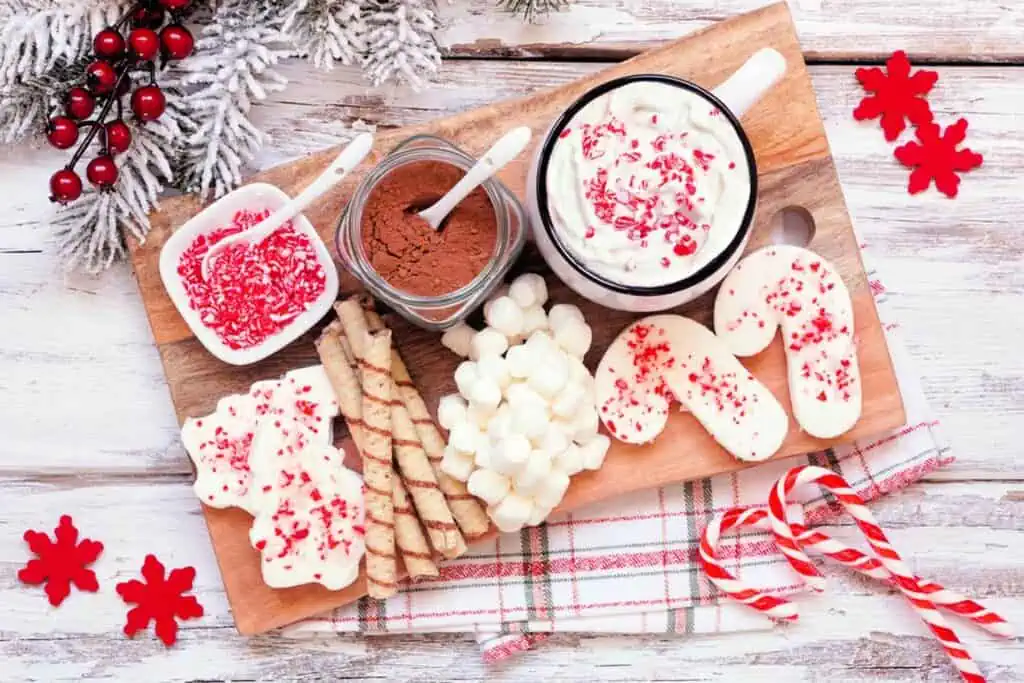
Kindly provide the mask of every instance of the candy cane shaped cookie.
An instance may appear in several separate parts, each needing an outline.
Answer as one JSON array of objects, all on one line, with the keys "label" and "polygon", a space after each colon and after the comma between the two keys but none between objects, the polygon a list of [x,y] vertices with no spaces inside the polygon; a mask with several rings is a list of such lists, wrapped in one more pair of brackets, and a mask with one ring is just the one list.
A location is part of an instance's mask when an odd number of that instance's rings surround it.
[{"label": "candy cane shaped cookie", "polygon": [[815,483],[831,493],[852,517],[881,563],[892,576],[894,582],[941,644],[953,663],[966,681],[976,682],[985,680],[969,653],[933,603],[921,589],[916,578],[893,547],[860,496],[853,491],[842,477],[830,470],[821,467],[805,466],[792,469],[776,483],[769,495],[769,509],[772,532],[780,549],[790,562],[791,566],[813,586],[822,587],[823,579],[804,551],[787,519],[786,500],[793,490],[805,484]]},{"label": "candy cane shaped cookie", "polygon": [[[732,530],[747,529],[763,531],[771,531],[771,524],[768,511],[763,508],[734,508],[711,520],[702,537],[699,552],[703,569],[710,579],[721,591],[777,620],[796,619],[796,607],[784,600],[746,586],[721,565],[717,557],[718,548],[722,535]],[[802,546],[874,579],[891,582],[892,577],[879,560],[833,539],[825,533],[795,523],[791,525],[795,538]],[[1014,630],[1002,617],[976,601],[928,580],[916,577],[923,595],[940,607],[971,621],[981,628],[996,636],[1007,638],[1014,637]]]},{"label": "candy cane shaped cookie", "polygon": [[847,289],[834,266],[810,250],[790,245],[772,245],[746,256],[723,281],[715,302],[714,323],[716,334],[735,355],[742,357],[755,355],[767,347],[781,328],[788,368],[789,389],[795,418],[804,430],[816,437],[831,438],[848,431],[861,416],[861,383],[857,361],[852,303]]},{"label": "candy cane shaped cookie", "polygon": [[788,419],[784,410],[769,390],[751,375],[721,341],[703,325],[679,315],[656,315],[637,321],[625,329],[606,351],[595,374],[596,400],[599,415],[611,434],[627,444],[651,442],[665,427],[671,402],[677,401],[697,419],[719,444],[734,456],[745,461],[762,461],[774,454],[782,444],[788,430]]}]

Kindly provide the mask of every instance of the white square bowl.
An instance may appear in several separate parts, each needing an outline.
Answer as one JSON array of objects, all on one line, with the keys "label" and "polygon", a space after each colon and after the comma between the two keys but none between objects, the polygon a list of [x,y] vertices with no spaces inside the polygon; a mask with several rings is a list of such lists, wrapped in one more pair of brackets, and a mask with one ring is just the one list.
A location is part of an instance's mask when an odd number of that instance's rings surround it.
[{"label": "white square bowl", "polygon": [[234,190],[206,208],[175,231],[161,250],[159,269],[163,283],[175,306],[196,337],[210,353],[220,360],[233,365],[247,365],[265,359],[302,335],[327,314],[338,295],[339,278],[332,256],[313,226],[305,216],[300,214],[293,219],[292,223],[296,230],[308,236],[317,255],[324,267],[326,281],[324,293],[304,312],[298,316],[285,328],[256,346],[238,350],[229,348],[213,330],[204,325],[198,313],[190,307],[188,297],[177,270],[181,255],[198,236],[231,224],[235,213],[243,208],[252,211],[276,210],[289,199],[287,194],[275,186],[264,183],[253,183]]}]

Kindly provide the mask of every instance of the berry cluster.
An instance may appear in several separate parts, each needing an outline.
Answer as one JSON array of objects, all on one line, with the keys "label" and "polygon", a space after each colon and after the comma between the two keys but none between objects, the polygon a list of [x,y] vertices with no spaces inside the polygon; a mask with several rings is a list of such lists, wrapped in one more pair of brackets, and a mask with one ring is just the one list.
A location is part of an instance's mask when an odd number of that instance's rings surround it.
[{"label": "berry cluster", "polygon": [[[54,174],[50,180],[51,201],[72,202],[82,194],[82,180],[74,168],[96,135],[100,133],[102,146],[98,154],[86,167],[86,177],[97,189],[110,189],[117,181],[119,173],[113,157],[127,150],[132,140],[131,128],[123,120],[122,97],[131,91],[130,108],[136,119],[141,122],[157,120],[163,113],[166,105],[165,95],[155,81],[156,61],[180,60],[190,55],[194,46],[194,37],[180,22],[180,16],[191,0],[141,0],[116,25],[102,29],[93,39],[93,59],[85,69],[84,84],[71,88],[65,98],[63,115],[55,116],[48,122],[46,136],[51,145],[59,149],[68,149],[78,144],[81,130],[89,129],[68,165]],[[116,106],[116,116],[113,120],[107,121],[108,114]],[[133,75],[139,79],[138,84],[133,83]]]}]

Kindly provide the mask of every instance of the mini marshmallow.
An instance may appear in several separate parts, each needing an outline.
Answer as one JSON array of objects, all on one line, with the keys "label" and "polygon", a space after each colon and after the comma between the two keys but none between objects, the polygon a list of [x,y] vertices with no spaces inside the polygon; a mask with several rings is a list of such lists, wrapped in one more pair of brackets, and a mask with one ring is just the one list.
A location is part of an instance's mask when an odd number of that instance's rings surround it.
[{"label": "mini marshmallow", "polygon": [[483,442],[478,444],[474,457],[474,462],[476,467],[484,469],[493,469],[491,465],[492,460],[491,458],[492,448],[486,436],[483,436]]},{"label": "mini marshmallow", "polygon": [[528,348],[546,351],[551,350],[557,350],[557,346],[552,337],[547,330],[537,330],[530,335],[525,344]]},{"label": "mini marshmallow", "polygon": [[463,453],[472,455],[475,451],[479,440],[478,436],[480,432],[476,425],[467,421],[454,425],[449,434],[449,445],[455,450]]},{"label": "mini marshmallow", "polygon": [[517,433],[512,433],[495,444],[490,453],[490,459],[491,469],[498,473],[511,476],[516,474],[522,469],[530,455],[532,448],[530,443],[525,436]]},{"label": "mini marshmallow", "polygon": [[570,444],[565,450],[553,459],[553,467],[565,473],[570,476],[577,474],[585,468],[584,454],[581,448],[575,444]]},{"label": "mini marshmallow", "polygon": [[479,372],[475,362],[471,361],[463,361],[456,369],[454,375],[454,379],[459,392],[464,399],[470,399],[472,388],[479,379]]},{"label": "mini marshmallow", "polygon": [[569,355],[570,377],[571,381],[580,384],[588,393],[592,391],[595,383],[594,377],[586,367],[580,358]]},{"label": "mini marshmallow", "polygon": [[510,491],[510,479],[490,469],[476,469],[467,479],[467,487],[470,493],[490,505],[498,504]]},{"label": "mini marshmallow", "polygon": [[537,526],[543,523],[550,515],[552,511],[552,508],[537,505],[536,501],[529,517],[526,523],[527,526]]},{"label": "mini marshmallow", "polygon": [[463,482],[467,481],[474,469],[474,458],[457,451],[450,446],[447,446],[444,451],[440,466],[441,470],[453,478]]},{"label": "mini marshmallow", "polygon": [[460,357],[466,358],[470,355],[471,343],[476,331],[464,323],[459,323],[442,333],[441,344]]},{"label": "mini marshmallow", "polygon": [[544,353],[542,360],[534,365],[530,373],[528,380],[530,388],[547,399],[552,399],[564,388],[569,378],[569,366],[565,354],[560,352]]},{"label": "mini marshmallow", "polygon": [[584,322],[569,318],[559,327],[555,329],[554,338],[556,343],[570,355],[582,359],[591,346],[592,340],[592,329]]},{"label": "mini marshmallow", "polygon": [[532,441],[538,441],[542,439],[549,426],[548,408],[546,404],[529,401],[512,406],[511,429],[513,433],[521,435]]},{"label": "mini marshmallow", "polygon": [[493,380],[502,391],[508,386],[511,381],[508,364],[505,357],[499,355],[495,356],[488,356],[481,358],[478,362],[478,371],[481,376]]},{"label": "mini marshmallow", "polygon": [[483,405],[474,401],[470,401],[467,408],[465,420],[477,426],[480,431],[485,431],[490,421],[496,411],[488,405]]},{"label": "mini marshmallow", "polygon": [[523,310],[510,296],[503,296],[494,300],[485,314],[485,319],[490,326],[507,337],[519,335],[523,329]]},{"label": "mini marshmallow", "polygon": [[552,330],[556,330],[562,327],[567,320],[574,319],[585,323],[585,319],[579,308],[571,304],[557,304],[552,307],[548,313],[549,324]]},{"label": "mini marshmallow", "polygon": [[516,475],[513,485],[516,492],[531,497],[542,481],[550,474],[552,461],[548,454],[540,450],[534,450],[530,454],[521,471]]},{"label": "mini marshmallow", "polygon": [[509,296],[524,310],[531,307],[541,307],[547,300],[548,294],[545,279],[536,273],[526,273],[515,279],[511,284],[509,290]]},{"label": "mini marshmallow", "polygon": [[475,334],[471,342],[470,357],[474,360],[478,360],[490,356],[500,356],[504,354],[509,346],[507,337],[495,328],[488,327]]},{"label": "mini marshmallow", "polygon": [[588,470],[599,470],[604,461],[611,444],[609,437],[602,434],[598,434],[588,442],[579,448],[582,454],[583,464],[584,468]]},{"label": "mini marshmallow", "polygon": [[467,403],[459,394],[450,394],[441,398],[438,405],[437,414],[437,418],[440,425],[447,430],[451,430],[453,426],[466,421],[467,417]]},{"label": "mini marshmallow", "polygon": [[592,405],[584,405],[577,413],[572,423],[573,427],[573,440],[581,444],[587,443],[598,434],[599,424],[599,418],[595,409]]},{"label": "mini marshmallow", "polygon": [[538,306],[534,306],[523,310],[523,328],[522,335],[528,337],[538,330],[548,330],[548,318],[542,307]]},{"label": "mini marshmallow", "polygon": [[494,302],[500,298],[507,295],[510,289],[510,286],[506,284],[500,284],[483,305],[483,312],[486,319]]},{"label": "mini marshmallow", "polygon": [[554,508],[562,499],[569,485],[569,475],[558,469],[552,469],[548,477],[544,478],[534,495],[534,501],[536,505],[548,508]]},{"label": "mini marshmallow", "polygon": [[549,423],[549,427],[542,438],[539,445],[540,450],[544,451],[549,457],[554,458],[558,456],[566,450],[571,444],[569,437],[565,431]]},{"label": "mini marshmallow", "polygon": [[511,417],[511,410],[507,402],[500,405],[498,410],[490,419],[487,426],[487,434],[492,441],[498,441],[502,439],[512,432]]},{"label": "mini marshmallow", "polygon": [[478,371],[478,379],[470,388],[469,402],[471,406],[475,406],[489,415],[495,412],[502,399],[502,391],[498,383],[489,377],[480,376]]},{"label": "mini marshmallow", "polygon": [[528,377],[530,372],[533,355],[531,348],[524,344],[510,347],[505,356],[506,364],[510,377],[518,379],[524,379]]},{"label": "mini marshmallow", "polygon": [[526,383],[512,383],[505,391],[506,398],[511,409],[524,404],[531,403],[546,405],[546,400]]},{"label": "mini marshmallow", "polygon": [[558,395],[552,403],[551,408],[554,416],[570,420],[576,414],[583,404],[586,397],[586,392],[580,383],[576,383],[570,376],[570,381]]},{"label": "mini marshmallow", "polygon": [[533,500],[512,492],[505,496],[499,503],[489,510],[490,515],[496,526],[502,532],[512,532],[520,530],[526,523],[529,518],[533,508]]}]

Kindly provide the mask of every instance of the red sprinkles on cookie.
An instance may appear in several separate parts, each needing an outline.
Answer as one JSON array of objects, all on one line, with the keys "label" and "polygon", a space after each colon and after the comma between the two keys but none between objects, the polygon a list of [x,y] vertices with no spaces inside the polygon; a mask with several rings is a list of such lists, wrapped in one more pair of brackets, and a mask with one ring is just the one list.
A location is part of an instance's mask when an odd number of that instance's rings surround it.
[{"label": "red sprinkles on cookie", "polygon": [[905,52],[897,51],[886,63],[886,71],[876,67],[856,69],[855,75],[866,91],[874,94],[864,98],[854,112],[854,118],[860,121],[879,118],[887,141],[895,141],[905,129],[907,120],[917,127],[932,121],[933,114],[925,97],[939,79],[936,71],[920,70],[911,75],[911,65]]},{"label": "red sprinkles on cookie", "polygon": [[905,166],[916,169],[911,173],[908,189],[911,194],[916,194],[927,189],[933,180],[938,190],[950,198],[957,197],[960,180],[958,173],[968,172],[982,165],[983,157],[968,148],[958,149],[959,145],[965,140],[968,124],[965,119],[961,119],[941,133],[938,124],[930,123],[919,127],[916,132],[917,142],[912,141],[895,149],[895,157]]},{"label": "red sprinkles on cookie", "polygon": [[178,626],[176,619],[186,620],[203,616],[203,608],[194,596],[183,594],[191,591],[196,571],[191,567],[172,569],[165,579],[165,567],[152,555],[147,555],[142,568],[142,574],[145,581],[131,580],[117,584],[116,590],[126,603],[138,605],[128,612],[124,632],[129,638],[147,628],[151,620],[155,622],[155,633],[168,647],[176,641]]},{"label": "red sprinkles on cookie", "polygon": [[85,567],[96,561],[104,546],[99,542],[88,539],[78,540],[79,532],[68,515],[63,515],[54,531],[54,541],[45,533],[29,530],[23,535],[30,548],[38,557],[30,560],[18,573],[19,580],[30,585],[46,584],[45,591],[52,606],[59,606],[68,595],[72,584],[82,591],[95,592],[99,589],[95,573]]}]

